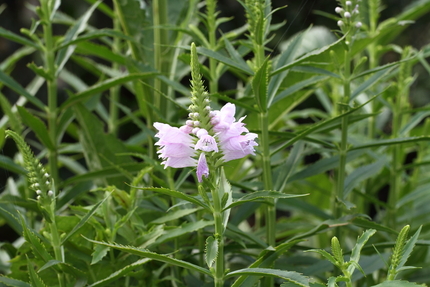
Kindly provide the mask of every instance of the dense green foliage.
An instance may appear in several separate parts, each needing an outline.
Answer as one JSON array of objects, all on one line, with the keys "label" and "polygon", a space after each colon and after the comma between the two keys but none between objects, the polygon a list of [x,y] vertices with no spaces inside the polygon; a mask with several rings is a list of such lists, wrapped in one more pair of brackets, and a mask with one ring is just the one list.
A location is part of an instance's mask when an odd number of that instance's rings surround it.
[{"label": "dense green foliage", "polygon": [[[320,26],[312,26],[284,40],[286,23],[273,23],[272,18],[290,7],[273,8],[271,0],[236,0],[246,24],[229,30],[234,19],[223,17],[216,0],[152,0],[81,1],[89,5],[75,18],[66,14],[61,0],[40,0],[37,7],[27,4],[33,22],[18,33],[0,27],[0,38],[19,47],[0,64],[0,146],[7,152],[0,155],[3,185],[0,195],[0,286],[244,286],[314,286],[405,287],[429,284],[430,202],[430,147],[429,96],[412,99],[410,92],[418,77],[428,77],[430,69],[426,59],[430,56],[430,44],[419,49],[393,44],[413,22],[430,14],[430,0],[413,1],[394,17],[381,20],[384,0],[332,1],[339,6],[332,13],[316,12],[337,25],[335,30]],[[229,103],[236,104],[236,121],[242,118],[251,134],[258,134],[256,154],[223,162],[221,156],[206,153],[210,173],[198,180],[195,167],[175,168],[163,166],[153,123],[165,123],[175,127],[183,126],[190,112],[206,113],[204,127],[210,129],[209,111],[204,109],[207,102],[214,111]],[[90,24],[94,14],[109,18],[112,28],[98,28]],[[23,61],[33,77],[25,83],[14,70]],[[8,13],[8,6],[0,5],[0,13]]]}]

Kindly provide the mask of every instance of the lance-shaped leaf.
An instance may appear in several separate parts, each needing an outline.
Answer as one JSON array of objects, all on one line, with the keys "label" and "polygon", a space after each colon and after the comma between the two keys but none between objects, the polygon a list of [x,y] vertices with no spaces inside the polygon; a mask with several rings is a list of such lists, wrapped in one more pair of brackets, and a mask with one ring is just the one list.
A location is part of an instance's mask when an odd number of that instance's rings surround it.
[{"label": "lance-shaped leaf", "polygon": [[287,271],[274,269],[264,268],[246,268],[227,273],[225,278],[236,276],[241,276],[245,275],[250,276],[268,276],[281,278],[302,287],[309,287],[309,279],[299,273],[292,271]]},{"label": "lance-shaped leaf", "polygon": [[116,249],[121,251],[140,256],[148,258],[173,265],[201,273],[210,276],[212,276],[211,272],[207,269],[191,263],[182,260],[176,259],[166,255],[153,252],[149,251],[149,250],[131,246],[127,246],[121,245],[114,243],[108,243],[89,239],[85,237],[83,237],[87,240],[93,243],[102,245]]},{"label": "lance-shaped leaf", "polygon": [[207,205],[203,202],[195,197],[189,195],[178,191],[172,190],[165,188],[145,187],[144,188],[138,187],[134,187],[143,190],[153,191],[159,193],[166,194],[166,195],[181,199],[202,207],[206,209],[207,211],[211,212],[211,211],[208,205]]},{"label": "lance-shaped leaf", "polygon": [[216,259],[218,254],[218,250],[219,244],[218,240],[211,236],[209,237],[208,237],[206,241],[205,252],[205,256],[206,264],[207,264],[209,268],[211,268]]},{"label": "lance-shaped leaf", "polygon": [[268,107],[267,95],[268,85],[268,76],[270,67],[270,63],[269,58],[266,58],[266,59],[263,64],[259,67],[254,76],[252,80],[252,86],[254,93],[255,99],[259,108],[260,111],[265,112],[267,111]]},{"label": "lance-shaped leaf", "polygon": [[235,201],[231,204],[225,207],[224,210],[237,206],[246,202],[259,201],[266,202],[268,198],[269,199],[292,198],[304,196],[309,195],[307,194],[285,194],[280,192],[272,191],[256,191],[258,192],[253,192],[242,197]]}]

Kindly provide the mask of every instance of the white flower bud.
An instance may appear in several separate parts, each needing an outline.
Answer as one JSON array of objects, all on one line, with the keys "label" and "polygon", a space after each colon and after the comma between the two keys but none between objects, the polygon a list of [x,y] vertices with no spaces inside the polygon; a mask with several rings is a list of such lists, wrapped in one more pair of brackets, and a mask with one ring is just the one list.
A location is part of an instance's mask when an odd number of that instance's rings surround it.
[{"label": "white flower bud", "polygon": [[195,127],[196,125],[196,127],[200,125],[200,122],[199,121],[194,121],[193,123]]},{"label": "white flower bud", "polygon": [[192,131],[193,134],[197,134],[197,132],[201,129],[199,128],[194,128]]},{"label": "white flower bud", "polygon": [[36,190],[36,194],[39,195],[43,192],[40,190]]},{"label": "white flower bud", "polygon": [[335,10],[335,12],[339,14],[343,12],[344,10],[340,7],[336,7]]},{"label": "white flower bud", "polygon": [[197,113],[196,111],[193,115],[195,116],[193,117],[198,117],[199,115],[198,111]]},{"label": "white flower bud", "polygon": [[357,22],[355,25],[356,28],[361,28],[362,27],[362,23],[361,22]]},{"label": "white flower bud", "polygon": [[206,103],[209,103],[210,101],[207,97],[205,100]]},{"label": "white flower bud", "polygon": [[338,26],[341,27],[344,25],[343,21],[339,20],[337,23]]},{"label": "white flower bud", "polygon": [[350,12],[345,12],[344,15],[345,18],[350,18],[351,16]]},{"label": "white flower bud", "polygon": [[40,200],[41,196],[40,195],[35,198],[38,200]]},{"label": "white flower bud", "polygon": [[187,120],[186,123],[187,126],[193,126],[193,123],[195,123],[191,120]]},{"label": "white flower bud", "polygon": [[346,1],[346,5],[349,6],[353,5],[352,4],[352,2],[350,1]]},{"label": "white flower bud", "polygon": [[48,185],[51,183],[48,181],[44,182]]},{"label": "white flower bud", "polygon": [[211,107],[210,106],[206,106],[205,109],[209,111],[211,110]]},{"label": "white flower bud", "polygon": [[48,196],[51,197],[54,195],[53,191],[51,190],[48,191]]},{"label": "white flower bud", "polygon": [[49,174],[47,173],[46,173],[43,175],[47,178],[49,178]]}]

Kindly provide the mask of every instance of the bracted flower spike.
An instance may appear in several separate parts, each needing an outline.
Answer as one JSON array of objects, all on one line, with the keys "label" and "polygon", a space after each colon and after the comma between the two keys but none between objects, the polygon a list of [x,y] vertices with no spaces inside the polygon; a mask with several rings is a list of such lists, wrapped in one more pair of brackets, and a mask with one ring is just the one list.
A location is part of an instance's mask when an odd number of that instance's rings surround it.
[{"label": "bracted flower spike", "polygon": [[189,117],[185,125],[178,128],[166,124],[155,122],[154,126],[159,132],[155,135],[160,140],[154,145],[161,146],[157,152],[163,160],[162,164],[166,167],[182,168],[183,167],[197,167],[197,177],[199,182],[203,182],[203,176],[208,177],[210,172],[211,166],[218,158],[224,162],[245,157],[250,154],[255,155],[254,147],[258,145],[254,140],[259,136],[254,133],[250,133],[242,121],[246,117],[243,117],[236,121],[235,116],[236,108],[234,104],[228,103],[221,108],[221,110],[212,111],[209,105],[208,93],[205,91],[199,70],[199,65],[195,46],[193,43],[191,47],[192,87],[192,93]]}]

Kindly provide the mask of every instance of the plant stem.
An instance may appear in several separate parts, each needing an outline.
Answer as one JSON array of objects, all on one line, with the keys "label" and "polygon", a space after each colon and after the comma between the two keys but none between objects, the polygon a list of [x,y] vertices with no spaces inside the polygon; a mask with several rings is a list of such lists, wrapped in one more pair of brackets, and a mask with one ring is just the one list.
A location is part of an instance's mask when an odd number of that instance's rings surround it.
[{"label": "plant stem", "polygon": [[[110,97],[109,116],[109,120],[108,124],[109,132],[114,135],[117,135],[118,129],[118,124],[119,110],[117,104],[116,104],[119,100],[119,96],[120,86],[115,86],[110,89]],[[121,41],[118,37],[114,37],[113,42],[113,49],[116,51],[120,51],[121,45]],[[118,18],[114,18],[113,23],[114,29],[120,31],[120,23]],[[118,70],[119,66],[115,61],[112,65],[113,70]]]},{"label": "plant stem", "polygon": [[[59,234],[56,223],[55,212],[55,199],[53,199],[50,210],[50,216],[53,222],[49,224],[49,226],[51,233],[52,244],[54,252],[54,255],[56,260],[61,262],[65,262],[61,245],[61,242]],[[57,275],[60,287],[66,286],[65,282],[64,273],[60,271]]]},{"label": "plant stem", "polygon": [[[154,0],[152,6],[153,10],[154,38],[154,66],[159,72],[163,74],[168,73],[168,68],[166,59],[167,55],[166,47],[168,39],[167,35],[167,31],[163,28],[160,27],[167,24],[167,13],[168,9],[166,0]],[[161,79],[155,78],[154,81],[154,87],[155,91],[154,104],[156,108],[160,111],[161,115],[165,116],[168,109],[167,104],[162,95],[167,93],[167,89],[166,85],[162,85]]]},{"label": "plant stem", "polygon": [[212,189],[211,194],[212,192],[213,206],[213,215],[215,223],[215,239],[218,240],[218,253],[216,258],[215,267],[215,278],[214,276],[215,287],[224,287],[224,272],[225,274],[224,267],[224,236],[223,238],[224,231],[221,200],[217,190]]},{"label": "plant stem", "polygon": [[[337,180],[336,190],[334,204],[333,217],[338,218],[342,216],[342,204],[339,200],[344,198],[344,185],[346,173],[345,171],[346,163],[346,159],[348,148],[348,134],[349,116],[347,115],[342,118],[341,125],[341,140],[339,148],[339,162]],[[340,108],[341,113],[347,112],[349,108],[349,101],[351,93],[350,80],[351,82],[351,56],[349,46],[345,52],[344,61],[344,80],[343,84],[344,92],[342,104]],[[350,43],[350,39],[347,38],[346,41]],[[342,237],[336,235],[339,239]]]},{"label": "plant stem", "polygon": [[57,186],[59,182],[58,169],[57,132],[57,71],[55,63],[55,59],[54,42],[52,30],[52,24],[50,20],[50,16],[49,1],[41,1],[41,7],[44,17],[44,23],[43,30],[44,28],[45,54],[45,63],[47,71],[51,78],[47,80],[48,108],[47,114],[49,135],[53,145],[53,149],[49,151],[49,168],[53,182],[55,193],[57,190]]},{"label": "plant stem", "polygon": [[[208,29],[209,45],[210,45],[209,49],[215,51],[216,49],[216,0],[207,0],[207,21]],[[209,87],[209,91],[212,95],[218,91],[218,76],[216,70],[216,60],[210,56],[209,61],[210,78]]]}]

